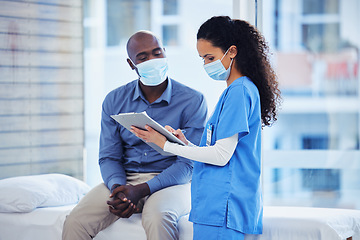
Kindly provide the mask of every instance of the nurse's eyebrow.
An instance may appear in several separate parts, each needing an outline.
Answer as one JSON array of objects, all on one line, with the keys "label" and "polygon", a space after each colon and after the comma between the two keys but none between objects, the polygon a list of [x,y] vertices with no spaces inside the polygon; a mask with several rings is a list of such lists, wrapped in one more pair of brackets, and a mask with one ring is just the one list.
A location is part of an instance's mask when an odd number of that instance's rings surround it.
[{"label": "nurse's eyebrow", "polygon": [[213,55],[211,54],[205,54],[204,56],[198,55],[202,58],[204,58],[210,55]]}]

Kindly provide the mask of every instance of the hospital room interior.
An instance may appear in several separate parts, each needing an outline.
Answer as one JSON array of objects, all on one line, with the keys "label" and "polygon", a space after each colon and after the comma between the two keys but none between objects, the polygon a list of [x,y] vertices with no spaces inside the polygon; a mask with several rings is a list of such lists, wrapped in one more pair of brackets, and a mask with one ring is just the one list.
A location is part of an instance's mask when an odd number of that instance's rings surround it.
[{"label": "hospital room interior", "polygon": [[[138,74],[129,67],[126,45],[129,37],[139,30],[149,30],[159,37],[165,50],[169,68],[169,77],[200,92],[205,96],[209,118],[226,86],[223,82],[210,80],[203,67],[203,62],[196,48],[196,35],[200,25],[212,16],[226,16],[247,21],[262,33],[269,47],[269,56],[278,80],[282,99],[276,122],[261,130],[261,184],[263,207],[263,234],[245,236],[245,240],[301,240],[360,240],[360,4],[360,0],[95,0],[0,0],[0,240],[50,239],[60,240],[64,221],[69,213],[86,193],[103,181],[99,166],[99,143],[103,100],[109,92],[138,78]],[[146,236],[141,221],[141,212],[126,218],[121,218],[97,235],[94,240],[116,239],[120,230],[124,239],[146,240]],[[179,240],[193,240],[192,224],[187,213],[178,220]]]}]

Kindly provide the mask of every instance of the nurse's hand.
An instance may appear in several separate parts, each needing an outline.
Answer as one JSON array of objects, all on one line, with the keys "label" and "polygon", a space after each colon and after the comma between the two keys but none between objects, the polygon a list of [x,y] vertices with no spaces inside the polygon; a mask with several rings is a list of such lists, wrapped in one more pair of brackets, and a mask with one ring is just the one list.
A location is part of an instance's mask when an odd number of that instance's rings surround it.
[{"label": "nurse's hand", "polygon": [[161,148],[163,149],[166,141],[167,141],[166,137],[161,134],[150,127],[146,125],[145,128],[147,130],[142,130],[134,126],[131,127],[131,132],[133,133],[138,137],[142,139],[146,142],[150,142],[155,144]]},{"label": "nurse's hand", "polygon": [[188,142],[184,134],[183,135],[183,130],[179,129],[176,130],[174,129],[170,126],[166,125],[165,128],[166,129],[174,135],[183,142],[187,145],[188,145]]}]

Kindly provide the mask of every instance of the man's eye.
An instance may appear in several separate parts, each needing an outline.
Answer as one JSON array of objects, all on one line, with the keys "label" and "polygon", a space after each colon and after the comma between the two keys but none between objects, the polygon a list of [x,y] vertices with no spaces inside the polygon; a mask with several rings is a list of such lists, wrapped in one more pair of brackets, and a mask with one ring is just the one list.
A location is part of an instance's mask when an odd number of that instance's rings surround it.
[{"label": "man's eye", "polygon": [[214,57],[209,57],[208,59],[209,61],[213,61],[214,59]]}]

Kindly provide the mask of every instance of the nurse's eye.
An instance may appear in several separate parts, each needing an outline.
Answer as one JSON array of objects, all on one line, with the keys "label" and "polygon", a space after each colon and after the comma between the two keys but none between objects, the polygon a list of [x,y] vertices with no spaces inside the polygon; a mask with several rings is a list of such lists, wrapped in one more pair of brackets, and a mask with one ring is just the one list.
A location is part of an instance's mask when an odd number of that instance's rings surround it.
[{"label": "nurse's eye", "polygon": [[207,59],[207,62],[211,62],[216,58],[212,57],[207,57],[206,61]]}]

